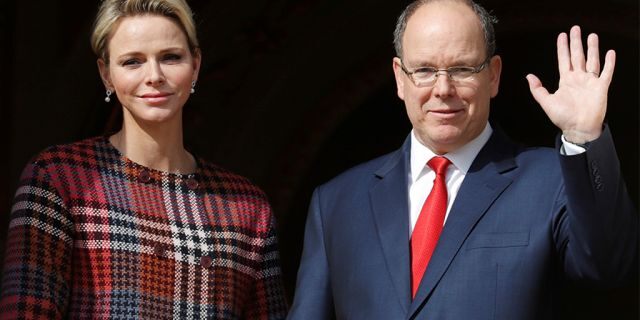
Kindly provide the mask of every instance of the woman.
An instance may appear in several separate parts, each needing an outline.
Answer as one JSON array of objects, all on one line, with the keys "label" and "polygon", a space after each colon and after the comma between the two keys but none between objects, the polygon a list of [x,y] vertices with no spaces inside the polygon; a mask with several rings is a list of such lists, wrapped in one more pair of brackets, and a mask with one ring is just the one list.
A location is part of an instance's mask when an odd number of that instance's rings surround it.
[{"label": "woman", "polygon": [[272,212],[263,192],[245,179],[194,156],[183,148],[182,108],[195,87],[201,60],[191,9],[183,0],[104,0],[97,15],[92,36],[93,51],[98,55],[98,67],[106,89],[107,103],[117,97],[122,106],[123,124],[120,131],[109,137],[97,137],[70,144],[50,147],[28,164],[22,175],[12,211],[1,290],[0,318],[54,318],[233,319],[284,319],[286,309]]}]

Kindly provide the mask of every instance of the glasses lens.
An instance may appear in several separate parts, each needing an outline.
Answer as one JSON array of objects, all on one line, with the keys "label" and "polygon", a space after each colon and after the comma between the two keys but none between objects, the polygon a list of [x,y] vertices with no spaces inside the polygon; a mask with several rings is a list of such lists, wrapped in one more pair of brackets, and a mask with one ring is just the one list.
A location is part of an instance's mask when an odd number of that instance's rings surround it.
[{"label": "glasses lens", "polygon": [[436,71],[429,69],[420,69],[415,72],[414,73],[414,77],[419,80],[424,81],[428,81],[433,79],[436,75]]},{"label": "glasses lens", "polygon": [[474,73],[474,69],[472,68],[465,67],[462,67],[458,68],[451,68],[447,71],[451,79],[457,81],[462,81],[470,79],[473,75]]},{"label": "glasses lens", "polygon": [[473,81],[475,74],[481,72],[486,66],[489,60],[487,58],[479,67],[453,67],[445,69],[439,69],[427,67],[418,69],[412,72],[407,71],[403,65],[403,69],[412,80],[417,87],[424,87],[433,86],[436,82],[438,77],[442,75],[449,78],[452,82],[465,83],[463,82]]}]

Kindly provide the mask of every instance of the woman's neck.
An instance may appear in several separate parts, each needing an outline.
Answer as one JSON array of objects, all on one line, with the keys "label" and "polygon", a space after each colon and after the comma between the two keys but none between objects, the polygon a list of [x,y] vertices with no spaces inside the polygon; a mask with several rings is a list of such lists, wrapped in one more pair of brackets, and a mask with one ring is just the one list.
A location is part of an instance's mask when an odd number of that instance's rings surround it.
[{"label": "woman's neck", "polygon": [[176,121],[165,123],[142,124],[126,117],[122,129],[118,132],[110,137],[109,142],[127,158],[136,163],[156,170],[174,173],[186,174],[195,172],[196,168],[196,163],[194,157],[184,149],[181,121]]}]

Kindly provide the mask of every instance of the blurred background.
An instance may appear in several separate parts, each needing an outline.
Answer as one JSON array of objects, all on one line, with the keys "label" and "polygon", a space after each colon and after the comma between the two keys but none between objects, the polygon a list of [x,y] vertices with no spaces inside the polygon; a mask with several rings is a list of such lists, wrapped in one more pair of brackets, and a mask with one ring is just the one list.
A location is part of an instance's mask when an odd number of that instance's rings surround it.
[{"label": "blurred background", "polygon": [[[409,1],[354,0],[350,1],[289,0],[216,1],[191,0],[203,53],[203,64],[196,90],[185,109],[185,143],[192,152],[251,179],[267,192],[277,217],[284,276],[289,299],[293,295],[308,202],[313,188],[351,166],[398,148],[411,129],[402,102],[397,98],[391,63],[393,55],[392,34],[396,18]],[[12,198],[22,168],[30,158],[49,145],[70,142],[116,129],[118,121],[115,103],[104,103],[104,90],[89,43],[91,25],[99,0],[74,0],[26,1],[4,0],[0,12],[0,146],[4,155],[0,159],[0,260],[2,256]],[[638,0],[585,1],[573,0],[559,1],[549,0],[527,1],[486,0],[479,2],[497,15],[497,52],[504,59],[500,93],[492,102],[493,121],[513,138],[527,145],[553,146],[556,130],[530,95],[525,77],[528,72],[538,75],[550,91],[556,90],[558,79],[555,43],[556,35],[576,24],[582,25],[583,33],[599,33],[602,52],[610,48],[617,50],[616,70],[609,92],[608,122],[613,133],[626,182],[637,208],[638,203],[639,41]],[[603,291],[567,284],[563,287],[562,308],[563,319],[638,319],[638,283],[631,283],[625,288]]]}]

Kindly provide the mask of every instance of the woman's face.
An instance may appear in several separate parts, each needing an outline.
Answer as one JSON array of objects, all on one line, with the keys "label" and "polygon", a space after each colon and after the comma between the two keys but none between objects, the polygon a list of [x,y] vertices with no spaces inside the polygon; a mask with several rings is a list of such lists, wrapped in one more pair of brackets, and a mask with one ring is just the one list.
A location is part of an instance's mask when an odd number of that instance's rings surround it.
[{"label": "woman's face", "polygon": [[159,123],[181,119],[181,111],[189,96],[192,82],[196,81],[200,64],[200,54],[191,55],[186,35],[178,25],[170,19],[156,15],[141,15],[123,18],[116,26],[108,43],[109,64],[99,58],[98,64],[102,78],[106,87],[115,92],[124,109],[125,117],[132,116],[136,122]]}]

